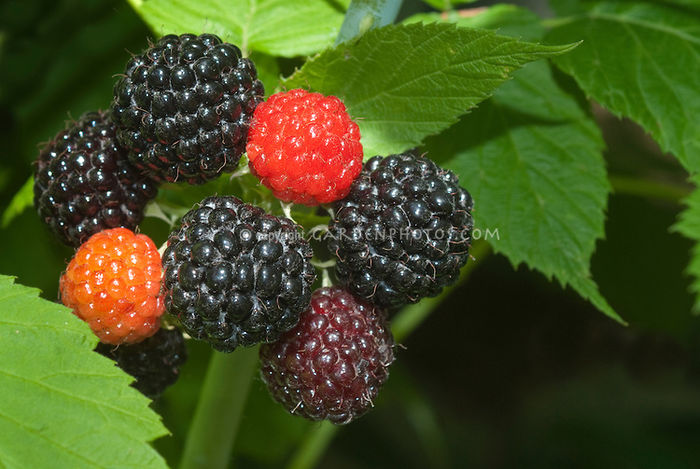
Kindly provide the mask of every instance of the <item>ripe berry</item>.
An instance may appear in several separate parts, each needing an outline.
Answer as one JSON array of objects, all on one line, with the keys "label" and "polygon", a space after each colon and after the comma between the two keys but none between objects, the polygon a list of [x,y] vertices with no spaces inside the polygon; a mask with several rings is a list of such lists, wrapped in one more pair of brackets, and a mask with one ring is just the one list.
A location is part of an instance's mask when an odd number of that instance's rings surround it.
[{"label": "ripe berry", "polygon": [[216,350],[230,352],[240,345],[247,346],[262,342],[273,341],[296,324],[300,313],[308,306],[315,272],[310,260],[313,254],[311,247],[301,236],[296,225],[288,219],[267,214],[260,208],[244,203],[235,197],[209,197],[183,217],[181,227],[171,234],[164,256],[166,306],[169,313],[177,316],[188,334],[195,338],[207,340]]},{"label": "ripe berry", "polygon": [[159,253],[152,240],[143,234],[136,234],[124,228],[115,228],[95,234],[78,249],[60,280],[60,293],[63,304],[73,309],[75,314],[88,323],[95,334],[106,344],[136,343],[154,334],[160,326],[160,317],[164,310],[164,303],[160,292],[162,272]]},{"label": "ripe berry", "polygon": [[187,359],[187,350],[182,333],[176,329],[159,329],[156,334],[137,344],[125,344],[117,347],[102,343],[98,344],[96,351],[105,356],[115,361],[120,368],[137,379],[132,385],[145,395],[153,399],[159,396],[168,387],[176,382],[179,376],[180,366],[184,364]]},{"label": "ripe berry", "polygon": [[456,175],[439,167],[431,160],[409,154],[399,154],[384,158],[375,157],[367,161],[362,172],[353,184],[349,196],[336,204],[334,217],[329,226],[329,248],[337,257],[336,270],[337,278],[355,294],[383,308],[398,307],[408,302],[414,303],[427,296],[434,296],[458,278],[460,268],[467,262],[472,230],[471,212],[473,203],[470,194],[460,186]]},{"label": "ripe berry", "polygon": [[359,128],[351,119],[342,102],[338,98],[297,89],[274,95],[256,108],[247,148],[250,169],[280,200],[309,205],[332,202],[347,195],[351,183],[361,171],[363,154]]},{"label": "ripe berry", "polygon": [[388,378],[388,367],[393,361],[393,338],[383,313],[369,304],[359,300],[341,287],[321,288],[313,293],[310,307],[303,313],[298,325],[275,343],[263,345],[260,350],[262,377],[273,397],[289,411],[313,420],[327,419],[336,424],[344,424],[365,413],[372,405],[381,387]]},{"label": "ripe berry", "polygon": [[34,204],[41,218],[64,243],[77,247],[93,234],[108,228],[123,227],[134,229],[142,219],[145,206],[157,193],[157,187],[128,163],[126,153],[116,145],[114,125],[108,113],[91,112],[84,114],[81,118],[59,133],[40,153],[36,163],[34,187]]},{"label": "ripe berry", "polygon": [[165,35],[157,43],[131,59],[127,65],[124,77],[115,84],[112,108],[119,131],[117,136],[121,144],[129,150],[129,157],[133,164],[157,181],[186,181],[192,184],[198,184],[214,178],[223,172],[235,170],[245,148],[249,123],[255,108],[265,94],[252,61],[242,58],[240,49],[234,45],[222,42],[217,36],[208,34]]}]

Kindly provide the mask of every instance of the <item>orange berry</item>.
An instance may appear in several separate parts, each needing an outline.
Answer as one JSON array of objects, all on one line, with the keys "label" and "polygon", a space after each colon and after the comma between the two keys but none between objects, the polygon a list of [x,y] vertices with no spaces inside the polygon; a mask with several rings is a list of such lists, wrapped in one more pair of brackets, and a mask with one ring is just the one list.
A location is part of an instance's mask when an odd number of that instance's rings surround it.
[{"label": "orange berry", "polygon": [[153,240],[142,234],[137,235],[128,229],[116,228],[102,231],[94,235],[79,248],[60,280],[61,299],[66,306],[73,309],[76,315],[87,322],[102,342],[114,345],[139,342],[152,335],[158,330],[164,309],[164,302],[160,292],[162,273],[159,254]]}]

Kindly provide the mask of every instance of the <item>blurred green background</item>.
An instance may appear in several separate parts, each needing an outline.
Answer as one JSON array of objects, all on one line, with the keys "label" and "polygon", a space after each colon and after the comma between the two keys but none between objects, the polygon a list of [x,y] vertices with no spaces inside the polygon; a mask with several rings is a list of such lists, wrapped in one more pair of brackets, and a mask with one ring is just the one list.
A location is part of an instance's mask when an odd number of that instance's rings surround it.
[{"label": "blurred green background", "polygon": [[[606,240],[599,242],[592,269],[605,297],[630,324],[627,328],[610,321],[575,294],[522,267],[516,270],[500,255],[485,259],[464,286],[455,291],[401,347],[389,381],[373,412],[339,432],[318,467],[347,468],[373,467],[436,468],[691,468],[700,466],[700,321],[690,313],[689,279],[683,274],[691,242],[668,231],[682,207],[677,200],[654,200],[625,193],[624,177],[637,177],[683,187],[686,174],[671,157],[662,154],[637,126],[594,108],[609,147],[606,155],[610,172],[621,178],[609,203]],[[129,54],[144,47],[150,32],[125,2],[110,0],[6,0],[0,3],[0,211],[30,176],[39,143],[51,139],[69,117],[109,105],[114,75],[120,72]],[[233,454],[236,467],[281,467],[314,425],[288,415],[269,398],[260,380],[255,381]],[[46,298],[55,299],[58,278],[72,252],[53,240],[32,209],[26,211],[0,230],[0,272],[17,276],[20,283],[41,288]],[[173,435],[155,443],[172,465],[177,463],[210,353],[208,346],[190,342],[190,358],[179,383],[154,404]],[[150,218],[141,228],[162,244],[168,231],[164,223]],[[425,8],[418,2],[408,2],[402,14]],[[284,71],[294,65],[294,60],[280,63]],[[546,12],[546,6],[537,1],[533,8]]]}]

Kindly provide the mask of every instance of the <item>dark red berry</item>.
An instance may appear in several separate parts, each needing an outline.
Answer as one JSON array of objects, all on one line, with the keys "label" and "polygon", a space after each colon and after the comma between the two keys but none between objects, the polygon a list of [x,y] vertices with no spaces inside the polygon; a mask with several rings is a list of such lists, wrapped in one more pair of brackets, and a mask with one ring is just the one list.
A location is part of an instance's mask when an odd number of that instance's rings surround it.
[{"label": "dark red berry", "polygon": [[351,295],[347,290],[339,287],[319,289],[313,293],[310,307],[303,313],[297,326],[282,336],[278,342],[261,346],[262,377],[273,397],[290,412],[314,420],[328,420],[337,424],[344,424],[363,414],[371,407],[381,387],[388,378],[388,368],[393,360],[393,339],[383,312]]}]

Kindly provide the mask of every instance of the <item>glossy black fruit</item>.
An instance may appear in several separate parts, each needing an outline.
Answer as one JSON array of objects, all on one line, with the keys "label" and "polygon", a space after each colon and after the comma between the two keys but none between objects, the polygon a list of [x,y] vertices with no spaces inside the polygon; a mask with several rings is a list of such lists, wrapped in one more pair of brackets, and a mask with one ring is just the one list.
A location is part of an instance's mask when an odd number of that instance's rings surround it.
[{"label": "glossy black fruit", "polygon": [[116,361],[118,366],[137,380],[132,385],[147,396],[155,399],[168,387],[176,382],[179,376],[179,369],[187,359],[187,350],[182,333],[176,329],[169,330],[161,328],[156,334],[139,343],[116,346],[108,344],[99,343],[96,350],[103,355]]},{"label": "glossy black fruit", "polygon": [[155,180],[171,182],[186,181],[193,184],[203,183],[225,172],[234,170],[245,150],[249,124],[255,108],[263,99],[264,89],[252,62],[242,57],[240,49],[232,44],[222,42],[217,36],[209,34],[184,34],[179,36],[166,35],[155,44],[130,60],[123,76],[115,85],[112,109],[119,131],[117,135],[120,143],[129,150],[129,160]]},{"label": "glossy black fruit", "polygon": [[339,281],[355,294],[383,308],[395,308],[407,303],[414,303],[427,296],[434,296],[458,278],[460,268],[467,262],[473,224],[471,214],[473,202],[469,193],[461,187],[455,174],[439,167],[429,159],[408,154],[374,157],[367,161],[359,177],[354,181],[349,196],[335,204],[335,215],[329,226],[329,250],[337,256],[336,273]]},{"label": "glossy black fruit", "polygon": [[297,225],[288,219],[266,214],[262,209],[245,203],[235,197],[209,197],[183,217],[182,224],[170,237],[163,257],[166,310],[179,318],[186,331],[193,337],[206,340],[217,350],[230,352],[240,345],[247,346],[262,342],[272,342],[296,324],[300,314],[309,304],[315,271],[310,262],[313,253],[309,244],[300,234]]},{"label": "glossy black fruit", "polygon": [[34,186],[34,203],[40,217],[65,244],[77,247],[93,234],[108,228],[123,227],[133,230],[142,220],[146,203],[158,193],[155,183],[139,173],[128,161],[126,152],[119,147],[115,138],[115,128],[109,113],[91,112],[85,114],[77,121],[71,124],[43,148],[36,162]]}]

